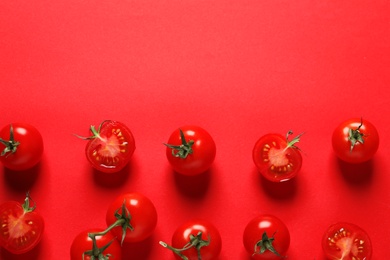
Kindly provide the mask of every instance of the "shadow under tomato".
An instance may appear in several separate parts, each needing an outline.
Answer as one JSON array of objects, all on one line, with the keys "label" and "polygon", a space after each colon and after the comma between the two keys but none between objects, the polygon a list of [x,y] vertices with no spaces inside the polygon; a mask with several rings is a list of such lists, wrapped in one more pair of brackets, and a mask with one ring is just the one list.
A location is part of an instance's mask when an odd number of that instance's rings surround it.
[{"label": "shadow under tomato", "polygon": [[181,193],[186,196],[194,198],[200,198],[204,196],[208,189],[212,173],[212,172],[211,168],[205,172],[194,176],[189,176],[178,173],[173,171],[174,178],[176,185],[176,186]]},{"label": "shadow under tomato", "polygon": [[132,167],[130,161],[130,163],[126,165],[123,169],[118,172],[112,173],[105,173],[92,168],[93,176],[94,180],[98,185],[103,186],[109,188],[116,188],[121,186],[125,184],[129,176]]},{"label": "shadow under tomato", "polygon": [[338,167],[341,172],[343,177],[347,181],[351,184],[359,186],[364,186],[368,185],[372,182],[373,172],[373,165],[374,165],[372,160],[365,162],[357,164],[353,164],[345,162],[337,158],[336,157]]},{"label": "shadow under tomato", "polygon": [[0,259],[9,260],[23,260],[27,259],[36,260],[41,259],[40,255],[41,247],[42,240],[39,244],[30,251],[23,254],[13,254],[8,251],[5,249],[0,247]]},{"label": "shadow under tomato", "polygon": [[148,259],[152,251],[152,249],[155,243],[153,236],[153,235],[143,241],[135,243],[124,243],[122,246],[122,255],[123,259],[143,260]]},{"label": "shadow under tomato", "polygon": [[15,171],[4,167],[4,175],[5,181],[8,185],[9,186],[16,190],[23,191],[25,191],[29,190],[33,186],[37,179],[40,171],[41,165],[39,162],[38,164],[31,168],[26,170],[20,171]]},{"label": "shadow under tomato", "polygon": [[254,174],[258,175],[260,179],[260,183],[263,189],[267,194],[273,198],[278,199],[290,199],[294,197],[296,193],[297,189],[297,177],[295,177],[287,181],[281,182],[273,182],[268,180],[261,175],[256,169]]}]

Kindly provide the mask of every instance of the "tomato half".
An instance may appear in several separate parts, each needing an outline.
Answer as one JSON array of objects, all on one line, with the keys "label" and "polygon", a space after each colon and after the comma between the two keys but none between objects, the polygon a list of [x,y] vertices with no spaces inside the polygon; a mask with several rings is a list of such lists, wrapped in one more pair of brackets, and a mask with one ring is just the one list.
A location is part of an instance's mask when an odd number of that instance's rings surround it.
[{"label": "tomato half", "polygon": [[180,259],[197,260],[201,259],[204,260],[212,260],[216,259],[219,255],[222,247],[222,242],[221,237],[219,232],[215,226],[209,222],[202,219],[194,219],[183,224],[177,228],[173,235],[172,240],[172,245],[168,245],[167,243],[161,241],[160,244],[165,247],[173,251],[175,255],[176,259]]},{"label": "tomato half", "polygon": [[44,229],[44,221],[41,215],[35,211],[35,204],[32,208],[30,205],[31,199],[28,194],[23,205],[15,201],[8,201],[0,205],[0,245],[13,254],[20,254],[25,253],[33,249],[41,240]]},{"label": "tomato half", "polygon": [[371,123],[369,121],[355,118],[344,121],[336,127],[333,133],[332,138],[332,143],[333,149],[336,155],[342,160],[349,163],[361,163],[370,160],[374,155],[378,149],[379,145],[379,135],[377,130],[375,126]]},{"label": "tomato half", "polygon": [[289,132],[286,138],[279,134],[267,134],[263,136],[256,142],[252,152],[253,161],[261,174],[267,179],[274,182],[281,182],[289,180],[296,176],[302,165],[302,157],[299,149],[295,145],[299,140],[301,134],[294,138],[293,140],[289,141],[288,136],[293,132]]},{"label": "tomato half", "polygon": [[117,222],[117,226],[110,230],[117,239],[128,243],[139,242],[149,237],[154,231],[157,224],[157,212],[154,205],[151,200],[142,194],[134,192],[135,193],[126,193],[119,196],[112,202],[107,211],[106,220],[107,225],[110,226]]},{"label": "tomato half", "polygon": [[243,237],[243,241],[246,251],[251,254],[253,259],[261,260],[265,259],[269,260],[276,259],[284,259],[290,244],[290,235],[287,226],[278,218],[272,215],[259,215],[250,221],[247,225],[244,231]]},{"label": "tomato half", "polygon": [[[96,228],[94,229],[88,229],[79,233],[74,239],[71,245],[70,252],[71,260],[90,260],[93,253],[90,251],[94,248],[92,239],[87,235],[90,233],[98,233],[103,231],[103,229]],[[93,259],[107,259],[105,258],[99,258],[99,255],[104,256],[109,256],[110,260],[122,260],[122,254],[121,247],[119,243],[111,233],[108,233],[102,236],[95,236],[97,253],[96,251]]]},{"label": "tomato half", "polygon": [[166,153],[167,158],[174,171],[186,175],[193,176],[204,172],[210,168],[215,158],[216,152],[216,146],[214,140],[208,132],[202,128],[197,126],[183,126],[172,133],[165,145],[167,146]]},{"label": "tomato half", "polygon": [[370,260],[372,255],[372,245],[369,237],[365,231],[357,225],[343,222],[339,222],[330,226],[326,231],[323,236],[322,243],[323,250],[325,254],[328,259],[337,260]]},{"label": "tomato half", "polygon": [[130,130],[122,123],[110,120],[104,120],[96,131],[94,126],[89,127],[93,135],[89,137],[79,137],[85,140],[89,140],[86,146],[86,156],[91,165],[96,169],[102,172],[109,173],[117,172],[123,169],[129,162],[135,150],[135,140]]},{"label": "tomato half", "polygon": [[14,123],[6,126],[0,130],[0,147],[1,153],[0,160],[6,168],[17,171],[21,170],[25,170],[31,168],[37,164],[41,159],[43,152],[43,141],[42,137],[40,133],[34,126],[24,123]]}]

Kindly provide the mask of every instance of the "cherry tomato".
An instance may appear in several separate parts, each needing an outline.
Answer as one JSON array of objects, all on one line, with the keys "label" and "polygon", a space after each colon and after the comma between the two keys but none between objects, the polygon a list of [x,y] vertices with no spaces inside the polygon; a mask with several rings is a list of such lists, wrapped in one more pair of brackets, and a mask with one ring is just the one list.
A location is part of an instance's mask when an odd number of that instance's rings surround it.
[{"label": "cherry tomato", "polygon": [[369,121],[356,118],[350,119],[343,122],[334,130],[332,137],[332,141],[333,149],[336,155],[342,160],[349,163],[361,163],[370,160],[376,152],[378,148],[379,144],[379,136],[376,127],[371,123]]},{"label": "cherry tomato", "polygon": [[216,151],[216,146],[214,140],[208,132],[202,128],[197,126],[183,126],[172,133],[167,142],[166,155],[168,160],[174,171],[186,175],[193,176],[204,172],[209,169],[215,159]]},{"label": "cherry tomato", "polygon": [[164,247],[170,249],[175,255],[176,259],[181,259],[196,260],[200,259],[205,260],[213,260],[217,258],[220,253],[222,245],[221,237],[219,232],[215,226],[209,222],[204,220],[198,219],[194,219],[183,224],[177,228],[173,235],[172,240],[172,245],[168,245],[167,243],[161,241],[160,244]]},{"label": "cherry tomato", "polygon": [[111,231],[113,235],[123,242],[132,243],[144,240],[150,236],[154,231],[157,224],[157,213],[154,205],[150,199],[140,193],[126,193],[119,196],[112,202],[107,211],[106,218],[107,226],[116,225]]},{"label": "cherry tomato", "polygon": [[77,136],[85,140],[89,140],[86,146],[86,155],[88,160],[93,167],[99,171],[107,173],[113,173],[122,170],[129,162],[135,150],[135,140],[130,130],[122,123],[110,120],[104,120],[96,131],[94,126],[89,127],[93,136],[85,137]]},{"label": "cherry tomato", "polygon": [[41,215],[35,211],[35,205],[30,206],[31,198],[28,193],[23,204],[15,201],[8,201],[0,205],[0,245],[13,254],[20,254],[25,253],[33,249],[41,240],[44,229],[44,221]]},{"label": "cherry tomato", "polygon": [[251,254],[253,259],[261,260],[266,259],[270,260],[275,259],[284,259],[290,244],[290,235],[288,229],[284,223],[278,218],[272,215],[259,215],[250,221],[247,225],[244,231],[243,238],[244,245],[247,251],[247,252]]},{"label": "cherry tomato", "polygon": [[[103,229],[96,228],[94,229],[88,229],[78,234],[74,239],[71,245],[70,254],[72,260],[90,260],[93,255],[95,257],[92,259],[107,259],[109,258],[100,258],[98,257],[109,256],[110,260],[122,260],[122,254],[121,247],[119,243],[111,233],[106,234],[101,236],[95,236],[96,244],[94,249],[93,240],[87,235],[91,233],[96,233],[103,232]],[[95,248],[96,249],[94,254],[93,252]]]},{"label": "cherry tomato", "polygon": [[302,164],[302,157],[299,149],[295,145],[300,139],[301,134],[295,137],[293,140],[289,141],[288,138],[293,132],[289,131],[286,138],[279,134],[267,134],[258,139],[253,149],[252,154],[253,160],[260,173],[267,179],[274,182],[281,182],[289,180],[296,176],[300,169]]},{"label": "cherry tomato", "polygon": [[339,222],[330,226],[325,233],[322,240],[322,244],[323,250],[325,254],[328,259],[337,260],[370,260],[372,253],[372,245],[369,237],[365,231],[361,228],[354,224],[348,223]]},{"label": "cherry tomato", "polygon": [[4,128],[0,130],[0,150],[2,150],[0,160],[6,168],[17,171],[21,170],[25,170],[30,168],[36,165],[41,159],[43,152],[43,140],[41,135],[38,130],[34,127],[28,124],[24,123],[14,123],[4,127]]}]

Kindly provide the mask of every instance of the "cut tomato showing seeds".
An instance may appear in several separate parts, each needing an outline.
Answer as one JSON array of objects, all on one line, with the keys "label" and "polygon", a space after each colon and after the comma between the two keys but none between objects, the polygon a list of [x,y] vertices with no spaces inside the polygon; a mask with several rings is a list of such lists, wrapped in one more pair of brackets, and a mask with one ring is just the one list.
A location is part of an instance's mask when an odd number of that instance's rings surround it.
[{"label": "cut tomato showing seeds", "polygon": [[370,240],[366,232],[359,227],[353,224],[347,223],[338,223],[329,227],[323,238],[323,249],[328,259],[341,260],[370,260],[372,253],[372,248]]}]

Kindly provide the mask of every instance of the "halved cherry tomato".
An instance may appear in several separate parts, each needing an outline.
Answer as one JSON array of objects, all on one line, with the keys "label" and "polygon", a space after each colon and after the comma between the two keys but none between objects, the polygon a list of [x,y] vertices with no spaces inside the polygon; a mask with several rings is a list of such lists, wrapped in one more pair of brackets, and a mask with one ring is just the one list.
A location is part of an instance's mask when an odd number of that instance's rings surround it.
[{"label": "halved cherry tomato", "polygon": [[[70,254],[72,260],[82,260],[99,259],[122,260],[122,255],[121,246],[114,236],[110,233],[100,236],[95,236],[96,245],[94,247],[92,238],[87,234],[94,233],[99,233],[105,231],[102,229],[97,228],[93,229],[88,229],[79,233],[74,239],[71,245]],[[108,257],[110,258],[103,258]]]},{"label": "halved cherry tomato", "polygon": [[256,143],[253,149],[252,154],[253,160],[260,173],[267,179],[274,182],[281,182],[289,180],[297,175],[302,165],[302,157],[299,149],[295,145],[300,139],[301,134],[295,137],[293,140],[289,141],[288,138],[293,132],[289,131],[286,138],[279,134],[267,134],[261,137]]},{"label": "halved cherry tomato", "polygon": [[357,118],[353,118],[345,121],[338,125],[334,131],[332,137],[332,143],[333,149],[336,155],[342,160],[349,163],[361,163],[370,160],[374,155],[378,149],[379,145],[379,135],[377,130],[375,126],[371,123],[369,121]]},{"label": "halved cherry tomato", "polygon": [[4,127],[0,132],[0,147],[1,153],[0,160],[6,168],[17,171],[21,170],[25,170],[30,168],[36,165],[41,159],[43,152],[43,141],[42,137],[40,133],[34,126],[24,123],[14,123]]},{"label": "halved cherry tomato", "polygon": [[261,260],[284,259],[290,244],[290,235],[287,226],[278,218],[272,215],[259,215],[250,221],[247,225],[244,231],[243,238],[244,245],[247,251],[247,252],[251,254],[253,259]]},{"label": "halved cherry tomato", "polygon": [[35,205],[31,206],[30,203],[32,200],[28,193],[23,204],[15,201],[8,201],[0,205],[0,245],[13,254],[20,254],[25,253],[33,249],[41,240],[44,229],[44,221],[41,215],[35,211]]},{"label": "halved cherry tomato", "polygon": [[96,169],[102,172],[109,173],[117,172],[123,169],[129,162],[135,150],[135,140],[130,130],[122,123],[110,120],[105,120],[100,125],[97,130],[91,125],[90,130],[93,136],[87,137],[77,136],[85,140],[89,140],[85,150],[87,158],[91,165]]},{"label": "halved cherry tomato", "polygon": [[172,251],[175,255],[176,259],[197,260],[201,259],[204,260],[213,260],[217,258],[220,253],[222,246],[222,242],[220,234],[216,227],[209,222],[202,219],[195,219],[187,222],[178,227],[174,233],[172,239],[172,245],[168,245],[167,243],[160,241],[160,245]]},{"label": "halved cherry tomato", "polygon": [[215,159],[216,151],[216,146],[214,140],[208,132],[202,128],[197,126],[183,126],[172,133],[165,145],[167,146],[166,153],[167,158],[174,171],[186,175],[196,175],[204,172],[209,169]]},{"label": "halved cherry tomato", "polygon": [[349,223],[340,222],[330,226],[325,232],[322,240],[322,244],[323,250],[327,258],[333,260],[370,260],[372,255],[372,245],[369,237],[365,231],[357,225]]},{"label": "halved cherry tomato", "polygon": [[157,224],[157,212],[155,207],[151,200],[142,194],[140,193],[135,192],[131,193],[126,193],[119,196],[112,202],[107,211],[106,218],[106,222],[108,226],[116,225],[111,230],[112,233],[117,239],[128,243],[139,242],[149,237],[154,231]]}]

